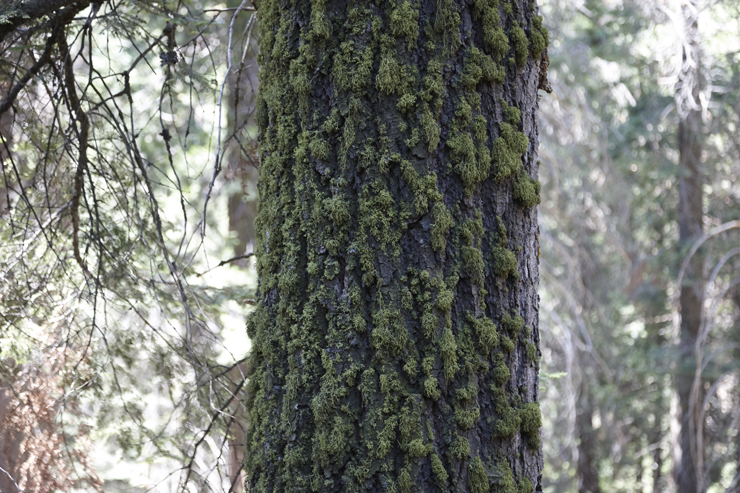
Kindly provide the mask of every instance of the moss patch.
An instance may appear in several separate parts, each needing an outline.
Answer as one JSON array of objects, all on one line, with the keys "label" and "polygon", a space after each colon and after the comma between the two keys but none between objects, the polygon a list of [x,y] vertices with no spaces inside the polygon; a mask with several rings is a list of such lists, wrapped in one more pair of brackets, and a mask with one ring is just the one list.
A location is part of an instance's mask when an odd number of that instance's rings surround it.
[{"label": "moss patch", "polygon": [[526,175],[524,172],[520,172],[516,181],[513,186],[513,198],[525,207],[534,207],[540,203],[540,192],[541,186],[539,181]]},{"label": "moss patch", "polygon": [[479,457],[475,457],[470,463],[468,469],[468,485],[471,493],[489,493],[489,486],[488,477],[482,461]]},{"label": "moss patch", "polygon": [[529,446],[531,449],[538,450],[540,446],[540,440],[539,431],[542,425],[541,411],[538,402],[524,404],[519,410],[519,415],[521,418],[522,425],[521,426],[522,434],[527,437]]}]

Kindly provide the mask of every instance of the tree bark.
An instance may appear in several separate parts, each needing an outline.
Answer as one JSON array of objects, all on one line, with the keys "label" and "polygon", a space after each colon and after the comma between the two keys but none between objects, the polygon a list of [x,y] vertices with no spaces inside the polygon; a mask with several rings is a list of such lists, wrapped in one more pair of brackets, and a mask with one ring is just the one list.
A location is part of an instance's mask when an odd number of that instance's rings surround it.
[{"label": "tree bark", "polygon": [[[703,233],[703,182],[701,156],[702,152],[702,133],[700,65],[701,61],[697,21],[698,9],[693,0],[682,5],[685,30],[683,65],[677,103],[681,119],[678,130],[679,166],[679,243],[685,253]],[[679,439],[680,458],[676,464],[675,476],[678,493],[700,493],[703,489],[697,469],[702,464],[703,443],[696,443],[696,430],[704,424],[698,421],[699,407],[703,401],[702,388],[692,389],[696,367],[696,343],[702,322],[704,282],[702,257],[696,254],[689,263],[680,292],[680,305],[681,323],[679,348],[680,354],[676,382],[681,420]]]},{"label": "tree bark", "polygon": [[522,0],[499,5],[497,0],[477,0],[471,3],[440,0],[365,2],[261,0],[258,5],[260,24],[260,200],[258,222],[259,297],[247,329],[253,345],[251,359],[247,472],[250,492],[288,492],[432,491],[529,493],[541,489],[540,412],[538,402],[538,269],[537,94],[547,35],[534,3]]}]

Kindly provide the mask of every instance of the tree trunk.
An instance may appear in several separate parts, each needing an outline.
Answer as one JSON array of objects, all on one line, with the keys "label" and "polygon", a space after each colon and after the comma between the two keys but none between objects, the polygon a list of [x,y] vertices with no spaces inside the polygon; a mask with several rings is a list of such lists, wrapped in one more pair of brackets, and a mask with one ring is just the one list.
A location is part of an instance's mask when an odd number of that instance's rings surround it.
[{"label": "tree trunk", "polygon": [[538,274],[537,89],[548,85],[544,76],[547,36],[533,2],[519,0],[500,5],[497,0],[437,0],[374,2],[260,0],[260,95],[257,120],[260,127],[260,203],[257,223],[259,290],[257,306],[247,325],[251,341],[247,482],[252,492],[299,492],[432,491],[529,493],[541,489],[540,412],[538,402]]},{"label": "tree trunk", "polygon": [[598,471],[596,460],[597,455],[596,450],[596,438],[593,426],[593,412],[589,389],[589,381],[590,376],[585,370],[582,376],[582,380],[578,400],[576,425],[578,436],[578,461],[577,466],[578,488],[579,493],[600,493]]},{"label": "tree trunk", "polygon": [[[685,26],[683,65],[677,103],[681,119],[678,130],[679,164],[679,235],[682,251],[686,253],[703,231],[702,185],[703,181],[701,160],[702,148],[702,121],[699,95],[701,90],[700,75],[700,54],[697,22],[698,10],[695,1],[684,3],[682,10]],[[701,325],[704,283],[703,278],[703,261],[697,253],[689,263],[680,292],[680,305],[681,323],[679,348],[680,354],[676,382],[680,408],[681,424],[679,439],[680,459],[677,463],[675,475],[678,493],[698,493],[704,490],[698,480],[697,467],[702,464],[703,443],[696,443],[697,429],[704,424],[698,421],[699,407],[703,401],[703,395],[700,388],[692,390],[697,361],[695,351]]]},{"label": "tree trunk", "polygon": [[659,412],[665,407],[663,401],[662,397],[659,396],[654,407],[656,411],[654,424],[649,434],[649,443],[655,447],[652,453],[653,460],[652,477],[653,488],[652,489],[653,493],[658,493],[663,491],[663,480],[662,475],[663,459],[661,443],[663,439],[663,432],[661,420]]}]

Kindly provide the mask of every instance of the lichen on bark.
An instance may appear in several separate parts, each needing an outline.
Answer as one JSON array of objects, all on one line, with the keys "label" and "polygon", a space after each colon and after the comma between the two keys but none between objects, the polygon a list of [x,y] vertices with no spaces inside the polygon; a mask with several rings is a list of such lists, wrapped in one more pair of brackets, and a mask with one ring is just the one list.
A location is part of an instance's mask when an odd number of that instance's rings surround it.
[{"label": "lichen on bark", "polygon": [[497,0],[477,0],[470,5],[452,0],[345,2],[326,0],[260,0],[260,88],[258,111],[261,150],[258,267],[260,287],[257,306],[247,325],[253,348],[250,358],[247,472],[251,492],[473,491],[526,491],[538,481],[542,458],[538,448],[537,369],[531,353],[539,344],[537,313],[537,227],[535,210],[537,126],[535,119],[540,58],[531,55],[542,46],[543,26],[528,2],[500,5]]}]

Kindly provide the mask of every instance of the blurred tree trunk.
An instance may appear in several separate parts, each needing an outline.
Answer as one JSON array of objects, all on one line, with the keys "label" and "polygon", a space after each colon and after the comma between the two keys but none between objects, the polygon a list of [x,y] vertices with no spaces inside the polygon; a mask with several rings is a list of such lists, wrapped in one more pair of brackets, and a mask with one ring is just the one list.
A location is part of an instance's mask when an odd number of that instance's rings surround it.
[{"label": "blurred tree trunk", "polygon": [[[687,252],[693,243],[703,234],[702,173],[702,121],[700,96],[701,86],[701,63],[698,28],[697,24],[698,8],[693,0],[681,6],[685,25],[683,45],[683,65],[678,89],[677,106],[681,119],[678,129],[679,169],[679,238],[682,252]],[[696,443],[696,430],[704,424],[698,421],[699,407],[703,401],[702,388],[692,388],[696,366],[696,343],[701,326],[704,285],[703,262],[701,256],[697,254],[689,262],[680,291],[680,306],[681,323],[679,349],[680,353],[676,378],[676,384],[679,400],[681,425],[679,439],[680,459],[676,464],[675,478],[679,493],[698,493],[703,491],[703,485],[699,483],[703,451],[703,443]]]},{"label": "blurred tree trunk", "polygon": [[[257,198],[256,187],[258,176],[257,169],[259,161],[256,143],[255,104],[258,84],[254,20],[251,15],[242,15],[237,18],[233,28],[235,32],[247,32],[251,34],[248,38],[252,48],[248,49],[241,45],[235,47],[232,71],[227,78],[229,93],[228,127],[234,138],[229,141],[229,163],[225,170],[225,177],[240,186],[228,186],[228,199],[229,231],[235,234],[237,240],[234,245],[234,256],[240,256],[254,249],[256,234],[254,223],[257,213]],[[233,0],[227,4],[231,9],[240,6],[240,1]],[[243,259],[236,262],[242,267],[246,267],[248,260]]]},{"label": "blurred tree trunk", "polygon": [[253,344],[250,365],[247,483],[252,492],[319,491],[323,492],[432,491],[530,493],[541,490],[540,412],[538,402],[538,254],[537,109],[538,87],[548,87],[544,76],[547,36],[533,2],[429,0],[385,2],[292,1],[260,0],[260,96],[257,109],[260,138],[258,245],[259,298],[247,328]]},{"label": "blurred tree trunk", "polygon": [[[736,285],[733,289],[731,294],[731,298],[733,305],[734,326],[732,332],[733,335],[732,342],[739,346],[733,352],[734,356],[734,360],[739,367],[740,365],[740,285]],[[740,423],[735,423],[735,447],[734,454],[735,468],[733,481],[735,481],[734,487],[730,490],[730,493],[740,493]],[[736,264],[734,272],[738,272],[740,265]]]},{"label": "blurred tree trunk", "polygon": [[648,300],[646,307],[646,319],[654,321],[645,325],[649,340],[657,355],[652,357],[654,364],[655,380],[654,400],[651,405],[653,417],[653,422],[648,431],[648,446],[653,447],[652,454],[653,461],[652,472],[652,492],[656,493],[664,491],[663,466],[664,461],[662,444],[664,437],[663,418],[670,415],[670,408],[664,394],[665,389],[664,385],[667,365],[666,336],[667,325],[666,318],[670,319],[670,313],[666,311],[667,301],[665,290],[656,291]]},{"label": "blurred tree trunk", "polygon": [[[635,482],[636,486],[634,493],[643,493],[644,490],[643,485],[644,465],[643,464],[642,457],[638,457],[636,468],[636,478]],[[642,449],[643,445],[643,440],[639,437],[635,442],[635,447],[638,452]]]},{"label": "blurred tree trunk", "polygon": [[655,414],[655,420],[649,434],[649,445],[654,447],[652,454],[653,461],[652,472],[652,480],[653,485],[652,490],[655,493],[663,491],[663,479],[662,475],[663,463],[662,447],[661,446],[663,439],[662,416],[666,406],[665,405],[663,397],[659,395],[654,405]]},{"label": "blurred tree trunk", "polygon": [[577,414],[576,425],[578,436],[578,462],[577,466],[578,486],[579,493],[600,493],[598,471],[596,460],[597,460],[596,439],[593,427],[593,416],[592,401],[589,390],[590,386],[587,380],[590,376],[584,371],[581,383],[577,407]]}]

